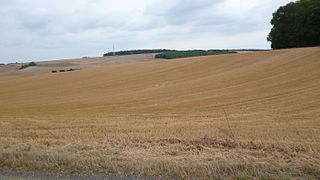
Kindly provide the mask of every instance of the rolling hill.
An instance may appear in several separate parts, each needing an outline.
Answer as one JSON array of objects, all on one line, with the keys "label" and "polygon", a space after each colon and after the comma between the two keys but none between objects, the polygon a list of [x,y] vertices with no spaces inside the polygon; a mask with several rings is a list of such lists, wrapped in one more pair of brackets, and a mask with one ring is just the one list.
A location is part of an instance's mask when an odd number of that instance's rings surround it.
[{"label": "rolling hill", "polygon": [[[204,173],[204,177],[213,178],[217,170],[212,163],[223,159],[227,164],[242,163],[242,157],[246,157],[248,163],[255,167],[260,167],[261,173],[269,176],[292,172],[306,174],[305,179],[311,175],[301,170],[307,167],[314,171],[319,172],[319,165],[311,164],[319,160],[320,139],[320,47],[277,50],[264,52],[245,53],[166,60],[161,60],[109,65],[105,64],[67,73],[41,73],[25,76],[15,76],[1,75],[0,83],[0,147],[9,146],[1,151],[2,155],[14,152],[23,154],[23,148],[28,145],[32,147],[27,156],[20,156],[13,161],[8,160],[1,165],[31,169],[22,163],[41,159],[60,158],[62,162],[69,162],[69,158],[81,154],[88,158],[78,163],[90,162],[93,169],[100,167],[92,165],[99,160],[92,160],[100,153],[112,162],[112,167],[118,172],[126,171],[126,163],[131,168],[128,172],[138,174],[142,172],[153,175],[157,174],[156,169],[163,168],[160,174],[183,178],[184,173],[197,177]],[[287,162],[287,155],[278,152],[306,152],[305,156],[295,156],[291,162]],[[267,160],[256,159],[249,152],[261,153],[269,149],[270,153],[264,156]],[[83,170],[83,166],[77,165],[73,168],[63,164],[59,168],[67,171],[70,169]],[[230,148],[235,144],[243,148],[245,152]],[[56,169],[47,164],[43,166],[50,170]],[[237,171],[233,171],[230,176],[238,177]],[[270,166],[270,162],[278,162],[278,166]],[[254,172],[248,171],[249,176],[255,177]],[[221,151],[212,145],[223,146]],[[214,169],[203,171],[204,167]],[[9,140],[16,143],[8,145]],[[121,160],[111,159],[118,156]],[[287,169],[280,172],[279,168]],[[263,160],[264,165],[258,164]],[[229,143],[230,147],[222,143]],[[199,170],[194,173],[193,168]],[[196,164],[185,165],[191,162]],[[293,164],[296,168],[290,169]]]},{"label": "rolling hill", "polygon": [[21,112],[25,118],[29,114],[42,116],[58,114],[77,116],[116,113],[114,114],[165,113],[191,113],[210,112],[223,108],[245,108],[264,109],[263,114],[274,114],[273,111],[278,111],[280,116],[276,118],[282,118],[286,111],[290,112],[290,116],[295,117],[301,113],[307,113],[311,111],[317,113],[319,94],[319,80],[320,76],[319,65],[319,48],[305,48],[266,52],[251,53],[171,60],[167,60],[98,67],[70,73],[50,74],[35,76],[4,78],[0,81],[1,114],[16,116]]}]

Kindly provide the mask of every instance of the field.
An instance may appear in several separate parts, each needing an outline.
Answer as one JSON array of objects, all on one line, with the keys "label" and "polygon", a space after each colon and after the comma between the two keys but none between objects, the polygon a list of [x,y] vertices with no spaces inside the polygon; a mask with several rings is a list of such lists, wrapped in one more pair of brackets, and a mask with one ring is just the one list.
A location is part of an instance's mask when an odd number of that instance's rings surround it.
[{"label": "field", "polygon": [[[9,73],[0,76],[0,168],[24,170],[37,170],[53,172],[108,173],[131,173],[139,176],[172,177],[179,179],[320,179],[320,173],[320,47],[232,54],[167,60],[158,60],[111,65],[106,63],[72,72],[52,74],[41,71],[22,76]],[[90,59],[81,59],[82,64],[90,64]],[[33,67],[25,70],[31,71]]]},{"label": "field", "polygon": [[19,69],[27,63],[21,63],[4,65],[0,66],[0,77],[19,76],[24,76],[44,74],[51,73],[52,70],[66,70],[71,68],[74,69],[84,69],[103,66],[114,64],[125,64],[129,63],[154,60],[155,53],[150,53],[152,54],[132,55],[123,56],[109,57],[89,57],[78,59],[72,59],[56,60],[36,62],[37,66],[30,67],[30,66],[24,69]]}]

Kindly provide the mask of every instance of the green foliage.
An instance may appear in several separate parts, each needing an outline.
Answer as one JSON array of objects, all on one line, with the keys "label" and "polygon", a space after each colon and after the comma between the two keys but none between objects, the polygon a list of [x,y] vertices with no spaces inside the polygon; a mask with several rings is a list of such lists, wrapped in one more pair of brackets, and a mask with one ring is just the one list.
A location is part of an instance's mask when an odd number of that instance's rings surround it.
[{"label": "green foliage", "polygon": [[36,66],[38,65],[34,62],[30,62],[29,65],[30,66]]},{"label": "green foliage", "polygon": [[188,57],[201,56],[215,55],[222,54],[237,53],[233,51],[223,50],[207,50],[209,51],[201,50],[189,50],[187,51],[176,51],[166,52],[159,54],[156,55],[155,58],[163,58],[167,59],[180,58]]},{"label": "green foliage", "polygon": [[62,69],[58,71],[57,70],[53,70],[50,72],[54,73],[63,72],[67,72],[79,70],[81,69],[75,69],[71,68],[66,70]]},{"label": "green foliage", "polygon": [[152,49],[150,50],[131,50],[123,51],[111,52],[104,54],[104,56],[114,56],[112,55],[121,56],[126,55],[141,54],[153,53],[157,53],[168,52],[173,51],[175,50],[159,49]]},{"label": "green foliage", "polygon": [[296,2],[292,2],[286,5],[281,7],[273,14],[273,19],[270,21],[273,26],[267,40],[272,42],[271,48],[275,49],[299,47],[320,46],[320,0],[300,0]]},{"label": "green foliage", "polygon": [[290,147],[290,149],[292,152],[296,152],[296,153],[300,152],[304,152],[305,150],[305,148],[303,146],[299,145],[298,146],[294,146]]},{"label": "green foliage", "polygon": [[30,63],[23,65],[19,68],[20,70],[23,69],[27,68],[31,66],[36,66],[38,65],[34,62],[30,62]]}]

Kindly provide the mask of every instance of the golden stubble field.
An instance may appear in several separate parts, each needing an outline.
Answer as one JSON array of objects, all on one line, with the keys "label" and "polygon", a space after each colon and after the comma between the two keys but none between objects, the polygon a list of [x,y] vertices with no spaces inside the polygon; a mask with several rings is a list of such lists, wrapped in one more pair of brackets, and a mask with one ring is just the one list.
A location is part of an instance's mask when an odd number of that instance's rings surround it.
[{"label": "golden stubble field", "polygon": [[320,47],[280,50],[276,51],[245,53],[188,58],[172,60],[158,60],[125,64],[106,65],[88,68],[79,71],[54,74],[41,74],[25,76],[0,76],[0,168],[27,170],[38,170],[56,172],[103,173],[130,173],[142,176],[159,176],[186,179],[217,179],[222,178],[237,179],[283,179],[298,178],[320,179]]}]

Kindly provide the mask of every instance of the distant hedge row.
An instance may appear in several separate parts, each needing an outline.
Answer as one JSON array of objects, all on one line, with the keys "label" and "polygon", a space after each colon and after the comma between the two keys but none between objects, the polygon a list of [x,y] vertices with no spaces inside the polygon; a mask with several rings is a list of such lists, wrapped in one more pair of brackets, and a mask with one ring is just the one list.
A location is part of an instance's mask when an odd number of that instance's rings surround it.
[{"label": "distant hedge row", "polygon": [[170,52],[175,50],[161,49],[152,49],[146,50],[148,49],[145,49],[141,50],[133,50],[121,51],[113,52],[109,52],[103,55],[106,56],[115,56],[113,55],[119,56],[128,55],[139,54],[156,53]]},{"label": "distant hedge row", "polygon": [[19,70],[27,68],[31,66],[36,66],[38,65],[34,62],[30,62],[30,63],[22,65],[19,69],[21,69]]},{"label": "distant hedge row", "polygon": [[73,68],[67,70],[61,69],[63,70],[54,70],[50,71],[53,73],[64,72],[74,71],[79,70],[81,69],[71,69]]},{"label": "distant hedge row", "polygon": [[180,58],[188,57],[201,56],[216,55],[221,54],[225,54],[236,53],[235,51],[223,50],[207,50],[209,51],[201,50],[190,50],[186,51],[176,51],[166,52],[159,54],[155,55],[155,58],[163,58],[167,59]]}]

